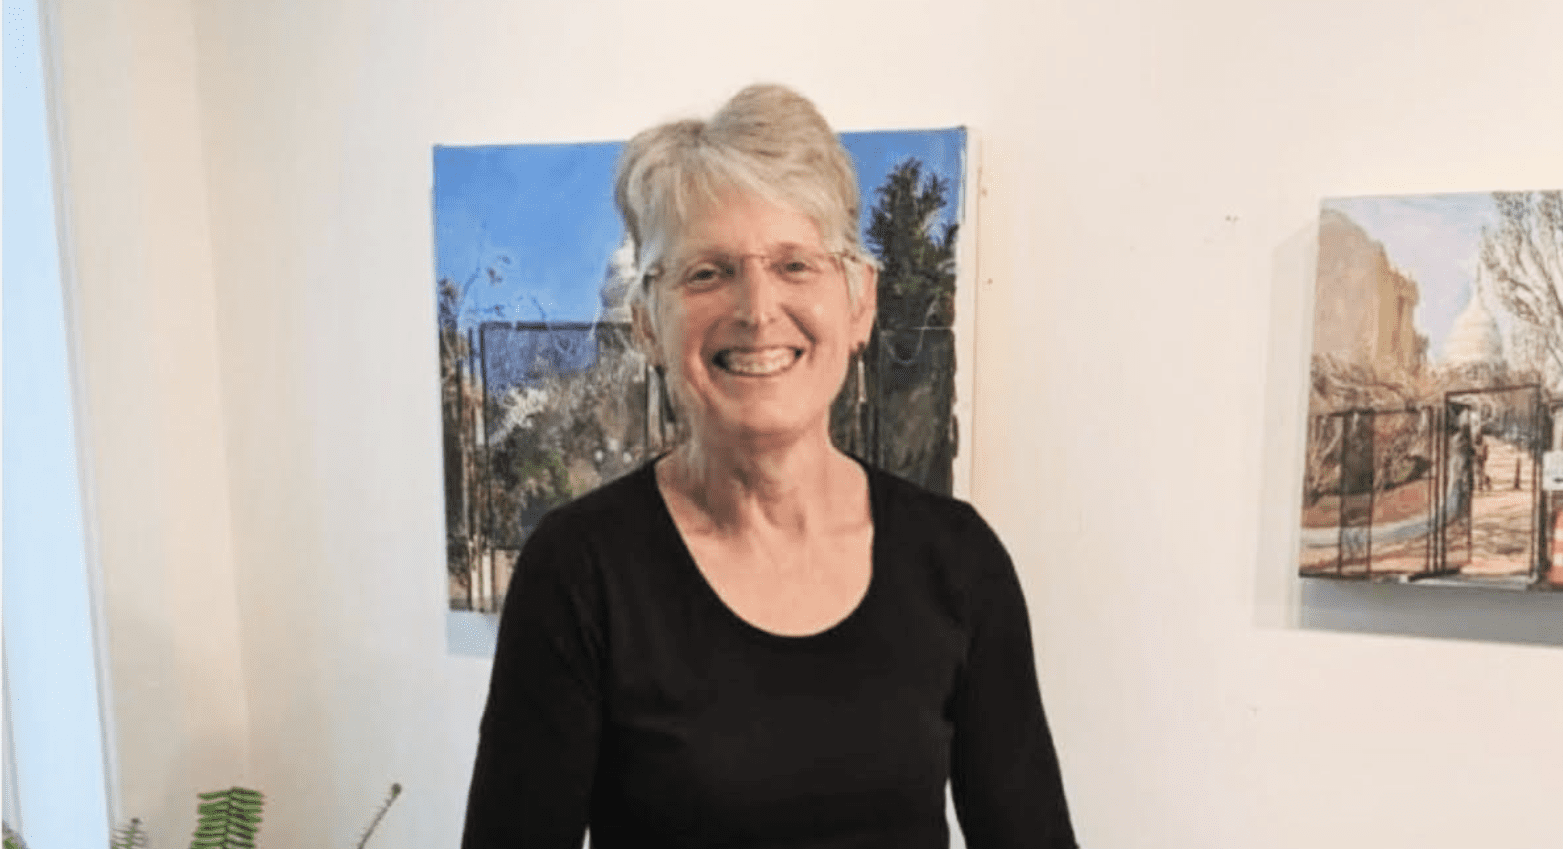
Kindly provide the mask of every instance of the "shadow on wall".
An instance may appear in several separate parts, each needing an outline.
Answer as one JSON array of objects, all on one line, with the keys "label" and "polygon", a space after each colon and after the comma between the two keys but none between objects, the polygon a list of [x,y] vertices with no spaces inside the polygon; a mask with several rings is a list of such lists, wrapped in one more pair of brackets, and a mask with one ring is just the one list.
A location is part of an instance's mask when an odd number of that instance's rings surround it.
[{"label": "shadow on wall", "polygon": [[1310,222],[1273,247],[1262,432],[1254,482],[1258,488],[1255,513],[1250,520],[1257,523],[1254,587],[1254,623],[1263,628],[1296,628],[1298,596],[1296,558],[1300,530],[1295,519],[1300,509],[1308,354],[1311,342],[1311,322],[1316,258],[1316,230]]},{"label": "shadow on wall", "polygon": [[1388,584],[1351,583],[1310,579],[1301,581],[1300,624],[1303,628],[1393,635],[1563,646],[1563,593],[1525,593],[1494,590]]}]

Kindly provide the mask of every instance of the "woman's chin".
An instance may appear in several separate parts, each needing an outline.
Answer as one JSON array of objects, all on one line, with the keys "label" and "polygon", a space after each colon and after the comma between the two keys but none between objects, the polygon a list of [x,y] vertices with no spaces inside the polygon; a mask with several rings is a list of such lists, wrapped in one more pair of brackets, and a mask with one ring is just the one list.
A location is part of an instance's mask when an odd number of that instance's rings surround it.
[{"label": "woman's chin", "polygon": [[823,415],[801,414],[795,410],[746,409],[708,418],[700,431],[698,440],[708,449],[769,450],[803,444],[821,439],[828,444],[828,407]]}]

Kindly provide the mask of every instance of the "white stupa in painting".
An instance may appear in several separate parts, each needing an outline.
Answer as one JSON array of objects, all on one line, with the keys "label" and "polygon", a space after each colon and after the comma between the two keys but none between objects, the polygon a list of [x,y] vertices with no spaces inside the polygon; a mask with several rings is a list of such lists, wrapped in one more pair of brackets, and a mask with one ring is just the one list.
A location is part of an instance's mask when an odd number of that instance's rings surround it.
[{"label": "white stupa in painting", "polygon": [[1481,285],[1479,276],[1467,306],[1457,318],[1445,342],[1443,363],[1450,367],[1483,366],[1500,366],[1505,362],[1502,335],[1497,322],[1486,308],[1481,297]]}]

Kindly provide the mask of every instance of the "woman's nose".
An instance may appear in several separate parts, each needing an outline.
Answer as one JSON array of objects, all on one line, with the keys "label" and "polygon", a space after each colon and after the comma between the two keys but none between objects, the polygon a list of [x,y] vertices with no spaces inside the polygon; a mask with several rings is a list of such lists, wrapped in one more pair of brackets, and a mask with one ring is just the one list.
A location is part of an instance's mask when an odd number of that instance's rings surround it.
[{"label": "woman's nose", "polygon": [[773,318],[777,309],[780,282],[772,271],[766,257],[761,255],[743,257],[737,270],[734,288],[736,297],[735,316],[740,322],[758,326]]}]

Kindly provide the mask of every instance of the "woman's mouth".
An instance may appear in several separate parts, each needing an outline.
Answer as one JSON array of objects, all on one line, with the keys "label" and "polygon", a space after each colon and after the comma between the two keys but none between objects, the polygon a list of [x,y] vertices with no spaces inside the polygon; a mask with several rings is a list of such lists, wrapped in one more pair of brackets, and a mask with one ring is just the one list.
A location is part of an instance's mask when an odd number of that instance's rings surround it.
[{"label": "woman's mouth", "polygon": [[747,376],[766,376],[778,373],[788,368],[802,356],[802,350],[790,347],[769,347],[769,348],[745,350],[735,349],[725,349],[717,353],[713,359],[717,367],[730,373]]}]

